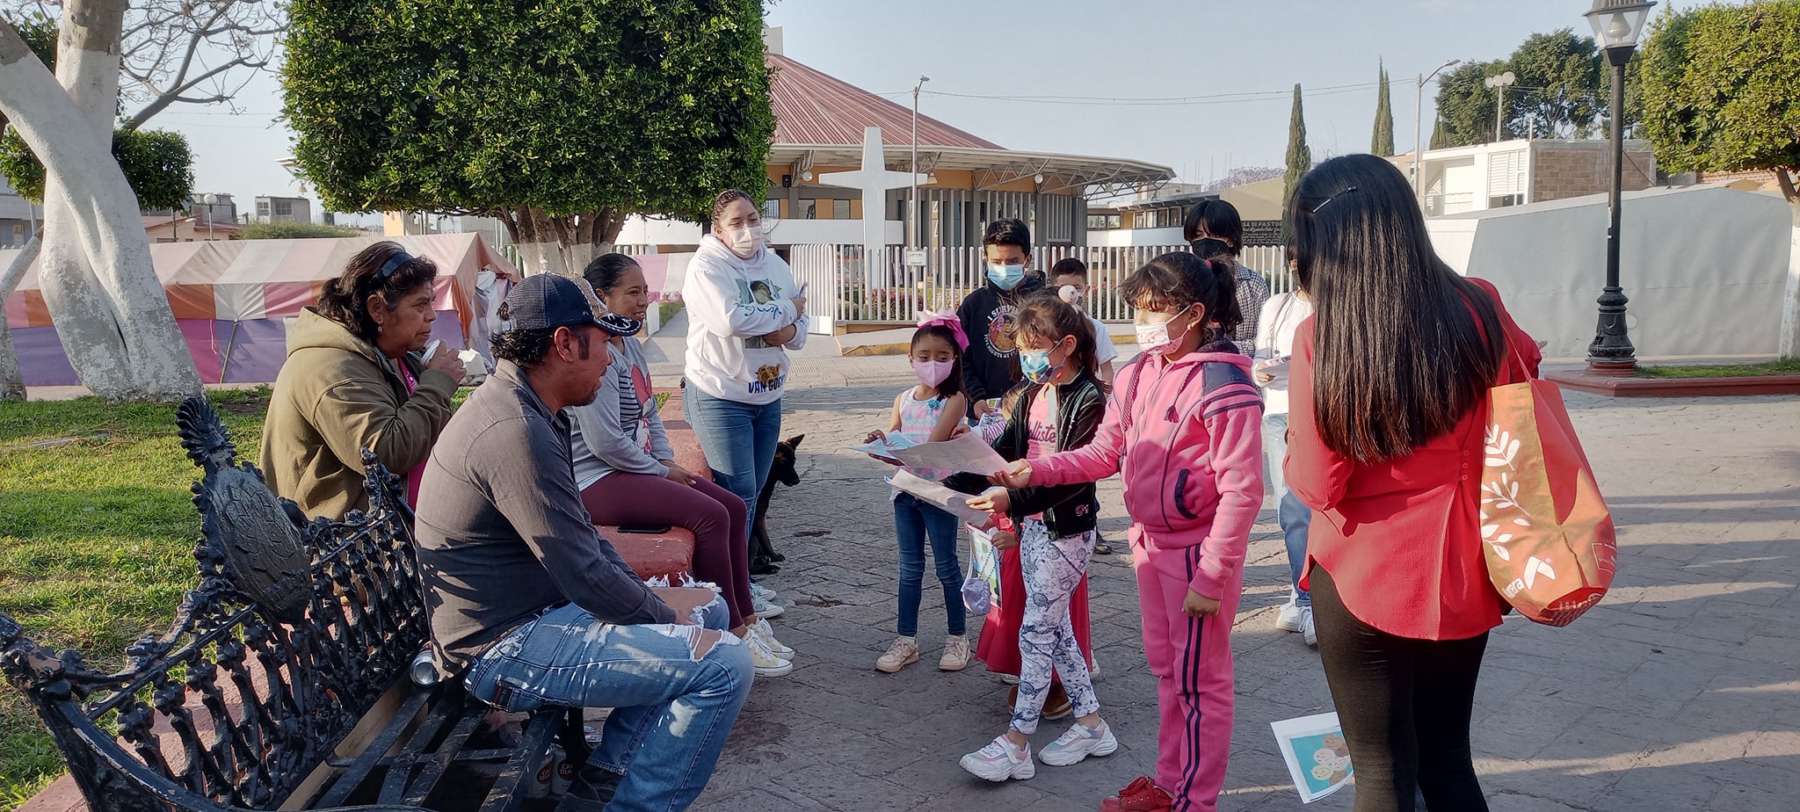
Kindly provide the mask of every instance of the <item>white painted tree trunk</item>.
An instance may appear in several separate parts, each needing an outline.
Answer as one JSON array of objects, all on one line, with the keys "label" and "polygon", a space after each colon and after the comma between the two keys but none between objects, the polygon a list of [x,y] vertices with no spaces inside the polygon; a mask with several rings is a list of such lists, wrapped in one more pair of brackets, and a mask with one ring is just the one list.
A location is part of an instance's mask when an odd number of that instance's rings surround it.
[{"label": "white painted tree trunk", "polygon": [[65,5],[59,42],[57,77],[53,78],[9,26],[0,25],[0,109],[46,168],[45,238],[38,272],[42,290],[64,350],[82,383],[103,398],[173,400],[201,392],[200,380],[155,274],[135,197],[109,148],[118,95],[119,46],[124,0],[72,0]]},{"label": "white painted tree trunk", "polygon": [[1780,332],[1779,353],[1783,359],[1800,358],[1800,197],[1789,199],[1792,224],[1790,239],[1790,250]]},{"label": "white painted tree trunk", "polygon": [[13,292],[21,281],[25,272],[39,256],[41,244],[41,234],[34,234],[4,271],[0,271],[0,401],[25,399],[26,393],[15,348],[11,341],[8,321],[3,303]]}]

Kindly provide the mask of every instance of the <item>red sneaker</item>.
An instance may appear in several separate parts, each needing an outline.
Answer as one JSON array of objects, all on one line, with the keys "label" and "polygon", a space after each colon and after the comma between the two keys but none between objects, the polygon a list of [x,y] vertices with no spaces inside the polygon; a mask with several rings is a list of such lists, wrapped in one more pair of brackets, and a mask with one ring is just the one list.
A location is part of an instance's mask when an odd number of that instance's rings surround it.
[{"label": "red sneaker", "polygon": [[1140,776],[1127,785],[1117,796],[1103,800],[1100,812],[1168,812],[1172,807],[1172,798],[1171,794],[1157,786],[1148,777]]}]

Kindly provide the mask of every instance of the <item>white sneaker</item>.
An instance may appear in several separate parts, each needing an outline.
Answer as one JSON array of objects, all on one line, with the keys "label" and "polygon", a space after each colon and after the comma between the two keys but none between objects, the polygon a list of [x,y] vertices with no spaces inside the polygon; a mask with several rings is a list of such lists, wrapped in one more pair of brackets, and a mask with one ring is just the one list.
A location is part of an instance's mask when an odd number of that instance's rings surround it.
[{"label": "white sneaker", "polygon": [[1075,723],[1062,735],[1039,752],[1038,757],[1043,763],[1053,766],[1069,766],[1080,762],[1089,756],[1107,756],[1117,751],[1119,744],[1103,719],[1098,726],[1091,728],[1079,722]]},{"label": "white sneaker", "polygon": [[1277,628],[1283,631],[1294,633],[1298,633],[1303,631],[1302,607],[1297,604],[1296,599],[1291,592],[1289,601],[1281,607],[1277,620]]},{"label": "white sneaker", "polygon": [[1302,622],[1304,642],[1310,647],[1317,648],[1318,644],[1314,613],[1310,606],[1301,607],[1303,618]]},{"label": "white sneaker", "polygon": [[765,601],[774,601],[777,595],[776,591],[762,586],[758,583],[752,582],[749,587],[752,595]]},{"label": "white sneaker", "polygon": [[756,623],[751,625],[748,631],[750,635],[757,638],[770,652],[783,659],[792,659],[796,653],[795,649],[782,643],[776,639],[769,623],[763,619],[759,619]]},{"label": "white sneaker", "polygon": [[946,671],[961,671],[966,667],[970,659],[970,648],[966,636],[951,636],[946,638],[938,666],[939,670]]},{"label": "white sneaker", "polygon": [[919,658],[919,650],[915,638],[902,636],[897,638],[889,647],[885,653],[878,658],[876,665],[877,670],[887,673],[896,673],[911,664],[918,662]]},{"label": "white sneaker", "polygon": [[785,609],[781,605],[753,594],[753,613],[762,619],[766,619],[778,617],[785,613]]},{"label": "white sneaker", "polygon": [[1020,680],[1017,675],[1007,674],[1000,674],[999,676],[1001,683],[1015,686],[1019,684]]},{"label": "white sneaker", "polygon": [[793,663],[776,655],[752,633],[746,643],[750,648],[754,672],[757,677],[777,677],[787,675],[793,671]]},{"label": "white sneaker", "polygon": [[1035,774],[1035,766],[1029,743],[1016,750],[1003,734],[979,750],[963,756],[959,763],[961,767],[972,774],[991,782],[1003,782],[1009,779],[1031,779]]}]

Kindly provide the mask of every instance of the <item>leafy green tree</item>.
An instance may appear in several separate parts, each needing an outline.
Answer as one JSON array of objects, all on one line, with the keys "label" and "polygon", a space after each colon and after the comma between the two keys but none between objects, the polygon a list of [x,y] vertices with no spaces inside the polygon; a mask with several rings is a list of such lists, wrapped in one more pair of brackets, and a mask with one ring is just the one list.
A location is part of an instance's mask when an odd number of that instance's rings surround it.
[{"label": "leafy green tree", "polygon": [[1510,68],[1505,60],[1486,62],[1469,61],[1440,75],[1437,81],[1439,88],[1436,101],[1438,126],[1430,142],[1431,149],[1450,148],[1493,141],[1496,100],[1492,91],[1483,84],[1488,77],[1502,73]]},{"label": "leafy green tree", "polygon": [[440,0],[293,0],[283,77],[286,116],[297,135],[294,156],[303,176],[319,191],[327,208],[338,211],[415,210],[495,216],[505,223],[531,266],[576,272],[599,247],[611,243],[627,215],[637,213],[703,220],[716,192],[734,186],[760,197],[767,189],[765,162],[774,124],[761,32],[761,0],[573,0],[557,3],[471,3]]},{"label": "leafy green tree", "polygon": [[1283,235],[1285,240],[1288,218],[1288,210],[1291,206],[1293,194],[1303,176],[1312,168],[1313,163],[1305,126],[1301,85],[1297,83],[1294,87],[1290,123],[1289,141],[1286,154],[1286,168],[1283,195]]},{"label": "leafy green tree", "polygon": [[[122,128],[115,129],[111,149],[133,191],[142,210],[186,210],[190,204],[193,184],[192,155],[185,137],[178,132],[158,130],[137,130]],[[0,171],[20,196],[35,203],[43,201],[45,169],[17,133],[9,131],[0,140]]]},{"label": "leafy green tree", "polygon": [[1602,59],[1591,37],[1578,36],[1569,27],[1550,33],[1533,35],[1520,45],[1506,62],[1517,78],[1517,85],[1508,92],[1509,119],[1506,126],[1509,137],[1525,137],[1534,133],[1541,137],[1565,135],[1581,138],[1591,135],[1596,120],[1606,113],[1608,85]]},{"label": "leafy green tree", "polygon": [[[1792,211],[1794,245],[1800,246],[1800,195],[1794,178],[1800,173],[1800,49],[1800,0],[1757,0],[1744,5],[1715,5],[1665,13],[1657,19],[1638,59],[1643,131],[1651,142],[1659,163],[1672,172],[1769,170],[1774,175]],[[1778,350],[1784,358],[1800,357],[1800,250],[1790,252]]]},{"label": "leafy green tree", "polygon": [[1394,156],[1394,125],[1390,94],[1390,82],[1388,73],[1383,64],[1380,68],[1378,99],[1371,150],[1372,154],[1383,157]]}]

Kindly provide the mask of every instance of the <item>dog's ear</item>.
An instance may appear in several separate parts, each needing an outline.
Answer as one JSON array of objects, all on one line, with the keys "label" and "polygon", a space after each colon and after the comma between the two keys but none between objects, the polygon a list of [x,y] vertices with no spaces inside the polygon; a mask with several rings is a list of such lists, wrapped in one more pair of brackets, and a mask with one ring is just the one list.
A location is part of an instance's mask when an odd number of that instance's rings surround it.
[{"label": "dog's ear", "polygon": [[785,444],[792,448],[797,449],[804,438],[805,434],[800,434],[786,440]]}]

